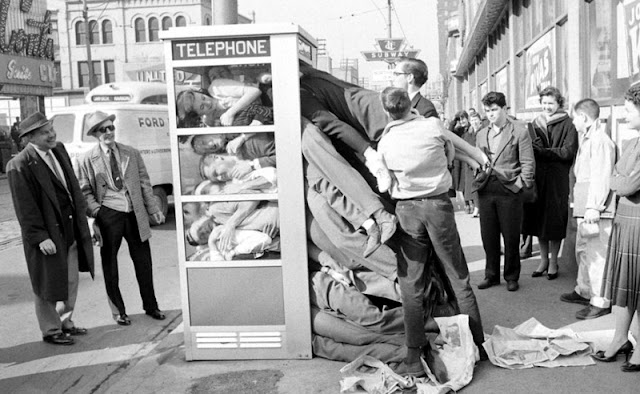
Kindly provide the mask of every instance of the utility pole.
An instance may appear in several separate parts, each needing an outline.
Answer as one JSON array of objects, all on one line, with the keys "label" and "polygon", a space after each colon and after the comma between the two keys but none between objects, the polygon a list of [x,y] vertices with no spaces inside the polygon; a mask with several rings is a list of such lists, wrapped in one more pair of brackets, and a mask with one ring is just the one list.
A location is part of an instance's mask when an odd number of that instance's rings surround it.
[{"label": "utility pole", "polygon": [[237,0],[212,0],[212,6],[214,25],[237,24],[238,22],[238,11]]},{"label": "utility pole", "polygon": [[391,39],[392,37],[392,0],[388,0],[388,38]]},{"label": "utility pole", "polygon": [[90,38],[91,36],[89,29],[88,12],[87,0],[83,0],[83,14],[85,29],[85,40],[87,55],[87,62],[89,74],[89,85],[90,89],[94,89],[96,86],[91,54]]}]

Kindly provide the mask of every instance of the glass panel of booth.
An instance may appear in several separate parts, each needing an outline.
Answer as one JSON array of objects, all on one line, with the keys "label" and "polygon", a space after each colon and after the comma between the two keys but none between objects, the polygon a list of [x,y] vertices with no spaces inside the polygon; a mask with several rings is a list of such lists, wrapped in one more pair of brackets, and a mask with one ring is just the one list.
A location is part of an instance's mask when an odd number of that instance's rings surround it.
[{"label": "glass panel of booth", "polygon": [[[274,124],[272,87],[272,77],[271,64],[263,62],[258,63],[217,64],[209,60],[207,65],[200,65],[178,67],[174,68],[174,86],[176,109],[176,122],[178,129],[187,128],[232,126],[258,126]],[[202,60],[197,63],[202,64]]]},{"label": "glass panel of booth", "polygon": [[[181,191],[183,195],[218,195],[247,193],[252,194],[257,192],[271,194],[277,194],[276,147],[273,128],[267,129],[261,128],[259,132],[253,132],[250,127],[238,128],[239,133],[232,132],[183,135],[178,136],[180,179]],[[232,127],[224,130],[236,129]],[[213,130],[205,127],[208,131]]]},{"label": "glass panel of booth", "polygon": [[202,196],[194,196],[194,199],[184,198],[181,207],[184,230],[184,261],[222,262],[229,262],[228,266],[236,266],[233,261],[245,260],[259,263],[249,265],[263,265],[257,260],[275,260],[280,259],[280,217],[278,201],[265,199],[229,200],[216,200],[206,199]]}]

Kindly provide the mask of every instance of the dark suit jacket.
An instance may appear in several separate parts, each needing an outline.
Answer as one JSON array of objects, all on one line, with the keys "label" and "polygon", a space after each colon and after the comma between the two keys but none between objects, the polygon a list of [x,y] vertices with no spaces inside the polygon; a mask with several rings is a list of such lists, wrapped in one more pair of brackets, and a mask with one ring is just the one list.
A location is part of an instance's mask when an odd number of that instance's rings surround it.
[{"label": "dark suit jacket", "polygon": [[[531,138],[525,125],[521,122],[507,119],[507,123],[503,129],[501,138],[498,147],[492,156],[489,156],[493,170],[493,174],[510,190],[517,194],[524,186],[531,187],[534,181],[535,167],[535,162],[532,145]],[[487,137],[491,124],[478,132],[476,139],[476,146],[485,152],[488,151]]]},{"label": "dark suit jacket", "polygon": [[434,117],[439,118],[438,114],[432,102],[424,97],[419,93],[413,97],[411,104],[413,108],[417,110],[419,114],[426,118],[430,117]]},{"label": "dark suit jacket", "polygon": [[[40,298],[50,301],[66,300],[68,296],[67,238],[72,235],[64,233],[64,221],[69,217],[63,217],[59,202],[54,187],[54,183],[61,184],[31,145],[27,145],[17,156],[8,163],[7,170],[15,211],[21,227],[23,246],[34,293]],[[90,272],[93,278],[94,266],[93,251],[91,237],[86,218],[86,203],[73,171],[71,161],[63,144],[59,142],[52,151],[62,167],[73,202],[73,224],[75,228],[75,239],[78,248],[79,270],[83,272]],[[39,250],[39,243],[49,238],[56,244],[57,254],[45,255]]]}]

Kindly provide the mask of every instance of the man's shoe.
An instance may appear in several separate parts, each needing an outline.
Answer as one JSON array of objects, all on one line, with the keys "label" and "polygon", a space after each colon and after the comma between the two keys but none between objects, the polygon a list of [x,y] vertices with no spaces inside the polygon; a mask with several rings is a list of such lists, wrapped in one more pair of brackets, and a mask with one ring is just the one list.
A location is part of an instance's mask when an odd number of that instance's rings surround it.
[{"label": "man's shoe", "polygon": [[589,306],[581,310],[576,313],[576,318],[580,320],[585,320],[597,318],[611,313],[611,308],[602,308],[596,307],[590,304]]},{"label": "man's shoe", "polygon": [[127,314],[122,314],[117,317],[116,322],[118,325],[127,326],[131,325],[131,321],[129,318]]},{"label": "man's shoe", "polygon": [[517,281],[509,280],[511,281],[507,281],[507,290],[511,292],[517,291],[519,289],[519,285]]},{"label": "man's shoe", "polygon": [[403,361],[394,371],[397,375],[403,376],[422,377],[426,376],[426,372],[425,372],[421,362],[414,363],[410,364],[407,364]]},{"label": "man's shoe", "polygon": [[373,224],[367,231],[367,237],[365,247],[363,254],[364,257],[367,258],[381,246],[381,241],[380,237],[381,237],[379,226],[377,224]]},{"label": "man's shoe", "polygon": [[581,296],[574,291],[570,293],[565,293],[560,296],[560,300],[564,302],[571,303],[579,304],[587,306],[591,305],[590,304],[590,300]]},{"label": "man's shoe", "polygon": [[532,257],[532,252],[527,252],[523,253],[520,253],[520,259],[523,260],[527,259],[531,257]]},{"label": "man's shoe", "polygon": [[484,279],[479,285],[478,283],[478,289],[486,289],[499,284],[501,282],[488,279]]},{"label": "man's shoe", "polygon": [[69,328],[62,328],[62,332],[69,335],[73,336],[86,335],[88,332],[87,328],[75,327],[76,326]]},{"label": "man's shoe", "polygon": [[153,310],[144,312],[146,313],[146,314],[154,319],[159,320],[163,320],[167,317],[158,309]]},{"label": "man's shoe", "polygon": [[397,224],[397,217],[383,209],[379,209],[373,213],[373,217],[379,228],[380,232],[380,243],[383,244],[387,242],[394,234],[396,232]]},{"label": "man's shoe", "polygon": [[56,334],[44,336],[43,341],[51,344],[58,345],[73,345],[75,340],[68,335],[62,332]]}]

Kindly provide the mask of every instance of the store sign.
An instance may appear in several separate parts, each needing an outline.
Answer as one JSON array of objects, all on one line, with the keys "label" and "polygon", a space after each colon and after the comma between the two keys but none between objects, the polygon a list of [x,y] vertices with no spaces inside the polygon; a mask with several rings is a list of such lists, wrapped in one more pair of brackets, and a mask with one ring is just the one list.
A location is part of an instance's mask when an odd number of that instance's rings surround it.
[{"label": "store sign", "polygon": [[388,63],[394,63],[401,58],[415,58],[420,51],[418,50],[406,50],[405,38],[390,38],[388,39],[376,39],[377,45],[380,49],[379,51],[365,51],[361,52],[367,61],[384,61]]},{"label": "store sign", "polygon": [[23,57],[8,55],[0,56],[0,85],[10,84],[17,85],[26,85],[50,87],[52,88],[55,84],[55,70],[53,62]]},{"label": "store sign", "polygon": [[627,35],[627,53],[629,70],[632,77],[640,72],[640,0],[636,0],[625,5],[625,23]]},{"label": "store sign", "polygon": [[270,56],[270,42],[269,37],[244,37],[240,38],[215,39],[205,40],[176,41],[172,42],[172,50],[173,60],[212,59],[221,59],[251,57],[263,57]]},{"label": "store sign", "polygon": [[545,88],[553,84],[553,63],[552,59],[553,47],[553,30],[546,34],[533,44],[527,51],[526,58],[528,71],[525,77],[526,83],[526,108],[535,108],[539,107],[539,92]]}]

